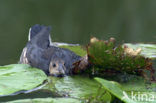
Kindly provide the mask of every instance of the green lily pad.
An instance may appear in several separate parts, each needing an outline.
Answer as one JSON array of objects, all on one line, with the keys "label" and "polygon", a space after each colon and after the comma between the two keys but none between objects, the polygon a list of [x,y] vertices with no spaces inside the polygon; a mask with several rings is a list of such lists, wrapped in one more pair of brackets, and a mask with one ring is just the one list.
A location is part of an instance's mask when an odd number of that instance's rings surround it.
[{"label": "green lily pad", "polygon": [[136,44],[127,43],[123,44],[126,45],[131,48],[135,49],[140,48],[142,49],[141,54],[143,56],[150,58],[156,58],[156,44],[142,44],[140,43]]},{"label": "green lily pad", "polygon": [[86,50],[85,50],[80,46],[60,46],[61,48],[65,48],[70,50],[77,54],[77,55],[81,56],[85,56],[87,54]]},{"label": "green lily pad", "polygon": [[7,102],[5,103],[81,103],[81,101],[77,99],[69,98],[37,98],[35,99],[28,99],[18,100]]},{"label": "green lily pad", "polygon": [[[68,76],[61,78],[53,77],[49,77],[48,83],[49,84],[42,89],[47,89],[52,91],[62,96],[70,97],[71,98],[76,98],[86,101],[86,100],[89,101],[111,101],[112,98],[111,97],[110,93],[106,92],[105,91],[105,95],[99,95],[103,93],[102,91],[102,93],[99,91],[100,85],[98,82],[93,79],[90,78],[86,76],[82,76],[82,75],[80,76]],[[98,97],[100,97],[105,97],[102,99]]]},{"label": "green lily pad", "polygon": [[116,82],[112,81],[110,81],[100,78],[95,78],[95,80],[97,80],[104,88],[104,89],[108,91],[113,95],[118,98],[122,101],[126,103],[147,103],[145,102],[150,103],[156,103],[156,97],[155,99],[156,95],[155,89],[156,87],[156,83],[150,83],[152,84],[145,83],[145,81],[139,77],[137,78],[136,78],[126,83],[120,83],[120,84]]},{"label": "green lily pad", "polygon": [[67,76],[62,78],[54,77],[49,77],[48,84],[45,88],[44,86],[44,89],[48,89],[52,91],[56,91],[59,94],[64,95],[69,97],[78,98],[85,98],[85,96],[91,95],[97,92],[97,91],[100,86],[98,82],[97,82],[93,79],[87,78],[89,77],[79,76]]},{"label": "green lily pad", "polygon": [[124,98],[124,95],[125,97],[124,92],[127,96],[126,92],[125,92],[120,88],[120,84],[119,84],[116,82],[112,81],[108,81],[104,79],[99,78],[95,78],[95,80],[97,80],[100,84],[101,82],[101,84],[104,88],[105,89],[121,100],[127,103],[134,103],[136,102],[130,99],[126,98]]},{"label": "green lily pad", "polygon": [[24,90],[30,90],[42,84],[44,80],[48,79],[47,78],[46,74],[41,70],[36,68],[32,68],[28,65],[24,64],[11,64],[13,65],[0,66],[0,96],[7,95],[9,95],[16,92]]}]

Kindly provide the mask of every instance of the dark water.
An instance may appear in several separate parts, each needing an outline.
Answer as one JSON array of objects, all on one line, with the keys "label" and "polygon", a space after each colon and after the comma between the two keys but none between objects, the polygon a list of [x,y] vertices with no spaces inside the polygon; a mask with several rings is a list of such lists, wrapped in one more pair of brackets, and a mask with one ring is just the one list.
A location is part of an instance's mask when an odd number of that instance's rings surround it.
[{"label": "dark water", "polygon": [[41,24],[50,25],[53,27],[52,36],[53,41],[58,41],[72,43],[77,43],[84,44],[88,42],[91,36],[95,36],[102,39],[107,39],[110,37],[114,37],[121,42],[156,42],[156,11],[155,13],[156,7],[156,0],[1,0],[0,3],[0,65],[8,64],[13,63],[17,63],[21,52],[27,41],[27,36],[29,27],[35,24]]}]

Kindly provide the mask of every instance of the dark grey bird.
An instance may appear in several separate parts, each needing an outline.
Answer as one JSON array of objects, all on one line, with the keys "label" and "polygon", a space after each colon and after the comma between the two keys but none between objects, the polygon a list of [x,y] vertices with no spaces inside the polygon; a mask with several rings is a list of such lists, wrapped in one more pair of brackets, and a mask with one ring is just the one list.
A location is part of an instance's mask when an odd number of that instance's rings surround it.
[{"label": "dark grey bird", "polygon": [[72,74],[73,64],[74,63],[77,61],[78,61],[82,58],[81,57],[77,55],[73,52],[67,49],[60,48],[52,45],[50,34],[51,28],[50,26],[46,26],[35,24],[37,25],[32,26],[29,32],[29,37],[28,42],[23,50],[22,55],[21,53],[20,62],[18,63],[28,64],[32,66],[33,67],[39,68],[43,70],[47,75],[62,76]]}]

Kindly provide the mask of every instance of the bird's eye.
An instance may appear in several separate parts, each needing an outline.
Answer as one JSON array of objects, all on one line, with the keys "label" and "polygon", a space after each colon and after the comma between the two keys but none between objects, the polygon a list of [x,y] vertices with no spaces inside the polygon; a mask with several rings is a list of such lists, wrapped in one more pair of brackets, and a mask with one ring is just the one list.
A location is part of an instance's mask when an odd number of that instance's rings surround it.
[{"label": "bird's eye", "polygon": [[53,65],[54,69],[56,66],[55,62]]}]

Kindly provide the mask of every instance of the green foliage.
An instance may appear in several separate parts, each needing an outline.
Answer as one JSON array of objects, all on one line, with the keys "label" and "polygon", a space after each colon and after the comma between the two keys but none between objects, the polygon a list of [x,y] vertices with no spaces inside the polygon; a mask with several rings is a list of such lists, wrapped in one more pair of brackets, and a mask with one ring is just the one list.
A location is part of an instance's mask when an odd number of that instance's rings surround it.
[{"label": "green foliage", "polygon": [[[45,102],[54,103],[62,103],[62,101],[69,103],[80,103],[78,102],[84,103],[88,101],[90,103],[111,103],[113,100],[114,102],[114,97],[115,97],[127,103],[135,103],[134,101],[125,99],[126,100],[122,100],[123,94],[123,90],[130,98],[131,92],[132,91],[142,93],[152,93],[155,97],[156,95],[156,93],[152,91],[155,90],[156,84],[156,83],[148,83],[144,82],[144,79],[138,76],[136,76],[132,78],[128,82],[118,83],[113,81],[109,81],[104,79],[96,78],[96,81],[91,78],[90,78],[85,75],[86,76],[80,75],[82,76],[68,76],[60,78],[56,77],[48,77],[48,83],[45,87],[41,88],[45,90],[49,90],[53,93],[55,93],[59,95],[64,97],[55,98],[57,97],[51,98],[46,98],[40,99],[42,98],[30,99],[24,99],[20,100],[10,101],[10,103],[41,103]],[[21,84],[16,84],[22,82],[23,84],[23,77],[25,77],[25,79],[31,78],[35,80],[33,80],[29,79],[28,85],[26,81],[25,84],[26,86],[34,84],[35,81],[38,82],[40,81],[37,81],[38,75],[35,76],[33,71],[35,70],[27,65],[19,66],[15,65],[17,66],[13,69],[20,67],[22,68],[19,68],[21,71],[19,72],[23,75],[18,76],[22,79],[15,80],[17,81],[12,85],[12,81],[10,84],[11,86],[20,85]],[[24,73],[20,72],[23,71],[22,69],[25,71],[28,69],[27,73],[28,75],[26,76],[22,74]],[[32,71],[30,70],[29,72],[29,69],[33,69]],[[19,91],[22,88],[18,88]],[[71,99],[71,98],[75,98],[76,99]],[[9,74],[8,76],[10,77],[11,78]],[[18,78],[13,77],[16,79]],[[155,100],[153,103],[156,102]],[[8,68],[8,66],[5,67]],[[4,69],[3,73],[5,71]],[[4,83],[6,82],[4,81],[3,81]],[[29,74],[30,71],[30,76]],[[0,80],[2,83],[1,79]],[[102,84],[102,88],[101,86]]]},{"label": "green foliage", "polygon": [[96,78],[94,79],[97,80],[103,87],[105,89],[115,96],[122,101],[126,102],[127,103],[136,103],[136,102],[130,99],[126,99],[122,98],[124,97],[123,91],[120,87],[120,86],[121,85],[116,82],[112,81],[108,81],[104,79]]},{"label": "green foliage", "polygon": [[100,86],[96,81],[85,76],[75,76],[69,77],[71,76],[67,76],[62,78],[54,77],[49,77],[48,83],[46,87],[43,88],[46,89],[47,89],[57,93],[58,94],[63,96],[65,95],[73,98],[77,98],[86,99],[93,95],[97,93],[97,91]]},{"label": "green foliage", "polygon": [[[138,55],[133,55],[126,54],[126,53],[123,47],[119,45],[120,46],[116,46],[114,42],[112,41],[98,41],[100,40],[93,42],[89,44],[87,50],[89,58],[89,62],[95,67],[93,68],[96,73],[102,73],[107,71],[120,72],[124,72],[132,74],[140,75],[141,72],[139,72],[144,70],[151,65],[151,61],[148,59],[142,56]],[[135,54],[135,51],[134,52]]]},{"label": "green foliage", "polygon": [[67,96],[69,98],[76,98],[81,100],[82,101],[88,101],[90,103],[97,103],[95,102],[101,103],[105,102],[106,103],[110,103],[112,101],[112,97],[110,93],[106,91],[101,91],[100,84],[92,78],[90,78],[86,76],[80,75],[82,76],[68,76],[61,78],[53,77],[49,77],[48,84],[42,89],[47,89],[52,91],[62,96]]},{"label": "green foliage", "polygon": [[42,84],[44,80],[48,79],[47,78],[46,74],[41,70],[35,68],[31,68],[29,65],[23,64],[11,64],[13,65],[0,66],[0,87],[1,85],[0,90],[0,96],[5,95],[9,95],[16,92],[23,90],[30,90]]},{"label": "green foliage", "polygon": [[104,89],[102,90],[101,88],[101,91],[105,91],[108,90],[106,91],[112,94],[112,96],[118,97],[117,98],[126,103],[154,103],[156,102],[155,98],[151,99],[153,98],[151,97],[156,97],[156,92],[152,90],[154,90],[155,89],[156,83],[150,83],[152,84],[145,83],[143,79],[139,77],[136,77],[130,81],[126,83],[120,83],[120,84],[116,82],[112,81],[110,81],[100,78],[95,78],[95,80],[97,80],[101,85]]},{"label": "green foliage", "polygon": [[76,99],[70,98],[37,98],[35,99],[28,99],[18,100],[7,102],[5,103],[81,103],[81,101]]},{"label": "green foliage", "polygon": [[[156,88],[156,83],[151,83],[149,80],[147,84],[143,78],[139,77],[140,76],[132,75],[135,77],[132,77],[126,74],[130,79],[127,81],[118,83],[113,81],[109,81],[101,78],[95,78],[95,80],[91,79],[86,76],[67,76],[62,78],[52,77],[48,77],[48,84],[41,89],[49,90],[53,93],[55,93],[61,97],[57,98],[56,97],[50,98],[46,98],[24,99],[7,102],[10,103],[44,103],[42,102],[51,103],[60,103],[64,102],[71,103],[81,103],[85,102],[94,103],[109,103],[114,102],[114,98],[117,98],[122,101],[126,103],[139,103],[131,99],[123,99],[124,95],[123,93],[127,93],[125,94],[130,98],[132,90],[135,93],[148,93],[154,95],[156,98],[155,86]],[[150,59],[146,59],[142,56],[151,57],[155,57],[155,51],[156,49],[154,45],[152,47],[145,44],[143,48],[141,44],[137,45],[134,49],[142,47],[143,54],[141,51],[141,55],[131,56],[133,55],[127,55],[124,50],[121,46],[115,46],[114,42],[101,41],[97,41],[89,44],[87,48],[87,52],[79,46],[64,46],[61,48],[66,48],[71,50],[82,57],[88,53],[89,57],[89,62],[93,63],[93,68],[89,69],[85,69],[95,73],[104,74],[112,73],[112,71],[117,71],[114,73],[122,72],[126,72],[131,74],[139,74],[138,70],[145,70],[150,63]],[[30,90],[42,84],[47,78],[43,71],[38,69],[29,67],[28,65],[20,64],[12,64],[14,65],[0,66],[0,84],[1,86],[0,91],[0,95],[9,95],[16,92],[23,90]],[[111,78],[117,78],[116,74],[107,79],[115,80]],[[155,103],[156,101],[148,102],[149,103]],[[146,103],[145,98],[142,103]],[[132,49],[133,47],[135,45],[132,45]]]},{"label": "green foliage", "polygon": [[111,103],[112,99],[113,99],[111,94],[106,90],[102,87],[98,89],[97,93],[89,97],[88,102],[91,103]]},{"label": "green foliage", "polygon": [[70,50],[74,52],[78,55],[80,56],[84,56],[88,53],[85,52],[87,51],[85,50],[80,46],[60,46],[61,48],[65,48]]}]

